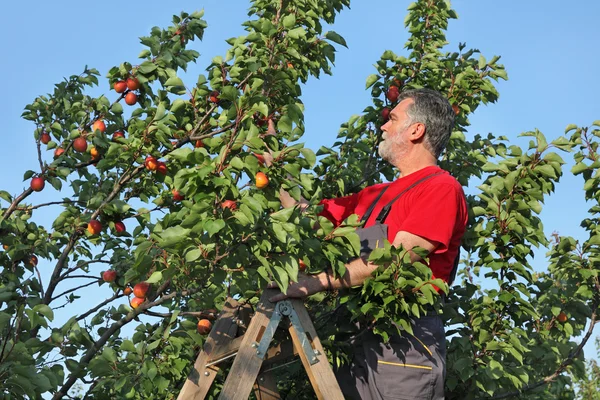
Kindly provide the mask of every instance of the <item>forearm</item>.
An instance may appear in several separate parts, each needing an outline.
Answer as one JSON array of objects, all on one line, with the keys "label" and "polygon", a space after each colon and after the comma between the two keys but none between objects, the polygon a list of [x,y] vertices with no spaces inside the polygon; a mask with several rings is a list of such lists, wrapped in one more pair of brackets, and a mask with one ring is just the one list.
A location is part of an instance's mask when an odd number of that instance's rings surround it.
[{"label": "forearm", "polygon": [[[358,258],[346,264],[346,272],[343,276],[335,278],[332,276],[331,272],[325,271],[318,275],[320,281],[324,288],[328,289],[330,281],[331,285],[331,290],[334,290],[353,287],[361,285],[366,279],[370,277],[375,270],[379,267],[375,264],[367,263],[361,258]],[[329,276],[329,281],[327,279],[328,274]]]}]

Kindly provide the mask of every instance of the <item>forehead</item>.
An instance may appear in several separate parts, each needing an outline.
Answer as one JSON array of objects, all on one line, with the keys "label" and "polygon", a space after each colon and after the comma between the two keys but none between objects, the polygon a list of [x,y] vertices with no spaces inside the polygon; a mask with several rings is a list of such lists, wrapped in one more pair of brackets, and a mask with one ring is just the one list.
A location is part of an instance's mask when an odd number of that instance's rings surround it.
[{"label": "forehead", "polygon": [[391,111],[391,114],[395,115],[397,117],[402,117],[406,116],[406,112],[409,107],[414,103],[414,99],[408,98],[403,100]]}]

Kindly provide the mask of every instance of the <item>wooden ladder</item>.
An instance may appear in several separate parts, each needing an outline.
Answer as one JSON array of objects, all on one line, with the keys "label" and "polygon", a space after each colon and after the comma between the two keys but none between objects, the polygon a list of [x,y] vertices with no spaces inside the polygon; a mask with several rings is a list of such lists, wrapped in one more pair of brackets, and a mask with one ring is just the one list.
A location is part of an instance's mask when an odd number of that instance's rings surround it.
[{"label": "wooden ladder", "polygon": [[[228,298],[219,317],[205,342],[203,349],[198,356],[191,372],[178,396],[177,400],[200,400],[205,398],[219,370],[218,364],[224,361],[235,357],[221,392],[219,400],[237,400],[247,399],[253,389],[258,400],[268,400],[281,399],[276,382],[270,371],[272,365],[295,355],[299,355],[314,390],[318,399],[333,400],[344,400],[341,391],[302,299],[287,299],[274,304],[267,300],[279,291],[275,289],[267,289],[263,293],[253,316],[251,306],[241,305],[234,299]],[[285,318],[290,319],[288,328],[291,339],[283,342],[279,345],[271,347],[271,342],[280,322]],[[237,337],[239,325],[247,326],[246,331]]]}]

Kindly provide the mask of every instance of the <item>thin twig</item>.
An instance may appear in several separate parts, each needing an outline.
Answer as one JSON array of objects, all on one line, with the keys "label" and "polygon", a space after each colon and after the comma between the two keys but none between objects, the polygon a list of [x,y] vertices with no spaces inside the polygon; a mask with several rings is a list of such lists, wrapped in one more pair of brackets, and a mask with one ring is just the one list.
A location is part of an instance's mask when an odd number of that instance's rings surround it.
[{"label": "thin twig", "polygon": [[34,268],[37,274],[40,285],[41,291],[41,296],[44,297],[44,293],[43,282],[41,276],[41,275],[38,268],[34,264]]},{"label": "thin twig", "polygon": [[111,261],[107,260],[91,260],[80,264],[78,263],[77,265],[66,270],[60,277],[61,280],[65,278],[68,274],[76,270],[80,269],[86,265],[92,264],[95,263],[100,263],[111,264]]},{"label": "thin twig", "polygon": [[91,282],[68,290],[52,298],[51,301],[53,301],[67,294],[75,291],[82,288],[95,284],[97,284],[100,279],[96,277],[96,281]]},{"label": "thin twig", "polygon": [[22,211],[28,211],[47,206],[54,205],[70,204],[79,203],[85,206],[86,202],[82,201],[67,200],[63,200],[61,201],[56,201],[52,202],[44,203],[34,206],[18,207],[17,210]]}]

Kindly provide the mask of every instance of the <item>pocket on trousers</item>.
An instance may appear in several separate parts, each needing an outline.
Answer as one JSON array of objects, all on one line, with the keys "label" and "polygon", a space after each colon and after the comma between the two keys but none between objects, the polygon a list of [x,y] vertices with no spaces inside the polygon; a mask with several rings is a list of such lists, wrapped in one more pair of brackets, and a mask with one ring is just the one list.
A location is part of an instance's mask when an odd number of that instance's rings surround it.
[{"label": "pocket on trousers", "polygon": [[422,349],[417,349],[410,345],[410,341],[402,340],[400,342],[392,343],[391,346],[382,346],[383,353],[378,356],[376,369],[374,373],[375,384],[383,399],[388,400],[396,399],[401,400],[427,400],[431,399],[434,383],[434,370],[428,357],[424,354]]}]

